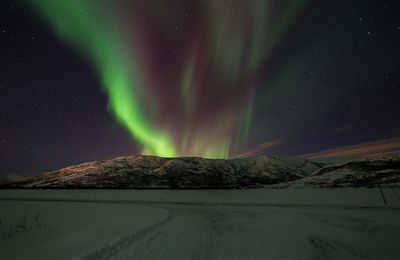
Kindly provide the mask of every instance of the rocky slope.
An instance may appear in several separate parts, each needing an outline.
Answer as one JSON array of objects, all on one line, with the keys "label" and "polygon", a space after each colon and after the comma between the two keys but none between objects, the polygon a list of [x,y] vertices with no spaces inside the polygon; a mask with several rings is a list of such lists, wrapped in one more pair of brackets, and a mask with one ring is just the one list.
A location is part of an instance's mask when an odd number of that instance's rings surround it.
[{"label": "rocky slope", "polygon": [[388,155],[386,156],[373,157],[354,160],[348,162],[330,165],[321,168],[312,174],[304,178],[287,183],[287,186],[302,187],[312,186],[315,187],[366,187],[380,185],[400,185],[400,155]]},{"label": "rocky slope", "polygon": [[27,188],[186,188],[190,189],[258,187],[265,185],[278,188],[285,187],[368,187],[379,185],[400,185],[400,155],[392,155],[359,159],[343,163],[334,164],[326,166],[310,161],[296,158],[277,156],[262,156],[243,159],[223,160],[218,160],[199,158],[165,158],[149,156],[133,156],[121,157],[111,160],[90,162],[62,169],[26,180],[10,184],[10,180],[4,182],[2,187]]},{"label": "rocky slope", "polygon": [[228,188],[255,187],[267,184],[287,182],[303,178],[321,168],[320,164],[298,158],[282,157],[270,157],[262,156],[243,159],[221,160],[198,158],[164,158],[149,156],[127,156],[111,160],[91,162],[69,167],[53,172],[38,176],[24,182],[8,185],[8,187],[25,188],[196,188]]}]

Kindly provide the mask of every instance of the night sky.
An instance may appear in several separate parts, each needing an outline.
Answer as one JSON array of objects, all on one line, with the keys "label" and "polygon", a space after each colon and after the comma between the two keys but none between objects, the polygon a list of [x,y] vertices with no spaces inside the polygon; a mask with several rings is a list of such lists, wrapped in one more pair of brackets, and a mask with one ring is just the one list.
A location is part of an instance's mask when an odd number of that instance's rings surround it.
[{"label": "night sky", "polygon": [[381,1],[223,0],[188,1],[184,0],[114,0],[42,0],[13,1],[1,0],[0,8],[0,173],[36,174],[87,161],[107,159],[130,154],[145,154],[163,156],[200,156],[210,158],[227,158],[279,154],[305,157],[358,156],[400,151],[400,1]]}]

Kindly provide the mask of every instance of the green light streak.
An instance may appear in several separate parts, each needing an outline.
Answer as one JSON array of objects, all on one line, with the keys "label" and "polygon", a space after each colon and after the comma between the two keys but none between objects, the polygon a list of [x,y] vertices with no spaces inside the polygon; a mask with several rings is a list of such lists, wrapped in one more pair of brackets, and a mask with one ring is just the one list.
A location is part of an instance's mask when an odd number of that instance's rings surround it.
[{"label": "green light streak", "polygon": [[[121,38],[118,33],[118,24],[114,24],[110,22],[119,20],[103,15],[111,13],[100,8],[96,1],[70,0],[31,0],[26,2],[41,14],[43,19],[49,23],[55,31],[60,39],[64,40],[70,45],[89,57],[97,70],[101,77],[103,86],[109,98],[109,104],[111,110],[119,122],[127,128],[132,136],[144,146],[144,153],[162,156],[171,157],[176,155],[175,148],[172,141],[166,134],[151,127],[150,122],[146,121],[143,115],[138,101],[140,98],[136,90],[141,87],[137,85],[141,81],[138,75],[132,75],[132,72],[137,74],[138,69],[132,69],[132,63],[125,60],[125,47]],[[129,73],[125,68],[130,68]]]},{"label": "green light streak", "polygon": [[[267,62],[274,48],[292,23],[294,18],[309,0],[263,1],[205,1],[200,4],[210,18],[204,31],[206,42],[200,42],[188,53],[175,83],[177,88],[176,96],[180,97],[181,110],[176,112],[182,119],[183,124],[173,125],[169,122],[162,122],[162,129],[151,118],[163,109],[162,104],[157,102],[157,98],[149,94],[151,81],[146,81],[138,53],[144,54],[142,58],[146,61],[146,52],[137,46],[129,46],[133,42],[126,39],[123,22],[119,23],[118,1],[82,0],[25,0],[57,34],[59,38],[88,58],[96,70],[107,95],[110,110],[118,122],[127,129],[132,137],[143,146],[143,154],[169,157],[180,156],[200,156],[210,158],[227,158],[248,136],[254,111],[252,98],[234,103],[227,102],[228,106],[217,111],[204,122],[196,122],[202,119],[201,95],[204,95],[202,83],[219,88],[225,88],[221,93],[232,88],[242,87],[241,83],[255,77],[261,66]],[[160,8],[168,10],[170,6],[169,1],[143,1],[142,5],[152,9]],[[203,82],[202,75],[211,66],[214,72],[212,77]]]}]

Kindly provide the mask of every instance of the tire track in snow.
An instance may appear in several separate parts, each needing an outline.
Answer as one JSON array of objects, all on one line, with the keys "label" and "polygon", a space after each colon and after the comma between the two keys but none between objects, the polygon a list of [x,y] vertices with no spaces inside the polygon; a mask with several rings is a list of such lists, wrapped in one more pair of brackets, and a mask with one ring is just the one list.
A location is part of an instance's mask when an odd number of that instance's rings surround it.
[{"label": "tire track in snow", "polygon": [[162,226],[171,221],[172,217],[169,211],[165,219],[146,228],[142,230],[128,235],[100,248],[86,254],[82,256],[77,257],[76,259],[92,260],[97,260],[114,258],[115,255],[120,252],[125,251],[127,247],[137,244],[142,242],[145,237],[161,228]]}]

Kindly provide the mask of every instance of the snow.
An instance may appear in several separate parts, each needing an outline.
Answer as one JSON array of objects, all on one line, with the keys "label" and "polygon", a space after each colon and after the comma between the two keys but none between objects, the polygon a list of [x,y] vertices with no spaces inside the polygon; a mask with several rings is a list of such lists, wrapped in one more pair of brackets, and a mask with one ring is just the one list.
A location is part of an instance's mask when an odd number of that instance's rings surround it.
[{"label": "snow", "polygon": [[[388,205],[384,204],[379,189],[347,189],[263,189],[241,190],[0,190],[0,230],[18,223],[25,214],[33,229],[27,233],[19,232],[10,239],[0,239],[0,258],[5,259],[400,259],[398,244],[400,237],[400,204],[391,189],[383,189]],[[39,209],[40,215],[39,221],[45,228],[38,226],[33,218]],[[400,188],[395,190],[400,194]]]},{"label": "snow", "polygon": [[[0,201],[2,223],[0,226],[0,230],[4,230],[18,223],[21,218],[26,215],[32,230],[25,233],[21,231],[17,233],[10,239],[0,239],[0,259],[69,259],[83,255],[90,251],[95,250],[106,245],[111,241],[138,231],[145,227],[158,223],[168,216],[168,212],[162,209],[139,206],[130,206],[118,204],[97,203],[55,202],[24,202]],[[38,226],[33,217],[39,209],[40,215],[40,223],[47,226],[43,228]]]}]

